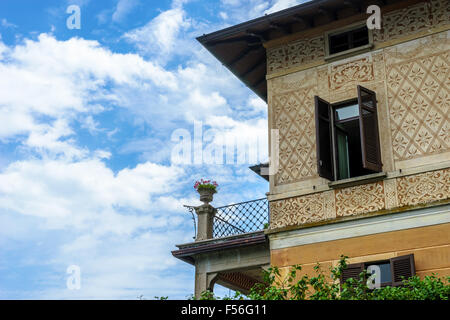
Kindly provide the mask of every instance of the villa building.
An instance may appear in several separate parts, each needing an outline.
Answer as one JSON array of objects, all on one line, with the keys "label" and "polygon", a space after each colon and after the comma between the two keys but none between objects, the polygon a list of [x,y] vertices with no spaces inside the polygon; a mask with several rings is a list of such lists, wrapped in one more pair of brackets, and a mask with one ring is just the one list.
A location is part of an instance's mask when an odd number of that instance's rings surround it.
[{"label": "villa building", "polygon": [[[324,269],[337,264],[341,255],[348,255],[350,264],[344,273],[344,279],[356,275],[370,265],[380,266],[382,285],[401,285],[401,276],[437,274],[444,277],[450,274],[450,0],[395,0],[371,1],[314,0],[303,4],[200,37],[199,42],[244,83],[268,104],[269,135],[275,129],[279,140],[269,139],[271,161],[277,161],[275,174],[268,176],[270,190],[266,198],[214,209],[210,204],[189,209],[198,215],[198,231],[196,241],[178,246],[174,256],[196,266],[196,295],[218,283],[226,287],[244,292],[261,279],[261,269],[270,265],[279,267],[282,272],[287,272],[292,265],[302,264],[304,273],[314,274],[313,268],[318,261]],[[367,8],[373,4],[381,8],[381,29],[369,28]],[[258,172],[261,165],[251,169]]]}]

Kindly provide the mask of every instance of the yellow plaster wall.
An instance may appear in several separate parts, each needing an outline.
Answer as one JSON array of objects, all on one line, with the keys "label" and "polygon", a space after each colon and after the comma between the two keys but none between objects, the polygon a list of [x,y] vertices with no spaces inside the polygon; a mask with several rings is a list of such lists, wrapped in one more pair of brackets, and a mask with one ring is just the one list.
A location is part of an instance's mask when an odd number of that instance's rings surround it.
[{"label": "yellow plaster wall", "polygon": [[336,266],[342,253],[349,257],[348,263],[368,262],[382,260],[413,253],[415,262],[416,272],[420,277],[437,273],[439,277],[450,276],[450,224],[442,224],[442,225],[423,227],[352,238],[317,243],[275,250],[271,250],[271,264],[280,268],[282,275],[286,275],[292,265],[301,264],[303,269],[298,275],[299,277],[305,274],[311,276],[315,275],[314,267],[318,261],[327,275],[330,266]]}]

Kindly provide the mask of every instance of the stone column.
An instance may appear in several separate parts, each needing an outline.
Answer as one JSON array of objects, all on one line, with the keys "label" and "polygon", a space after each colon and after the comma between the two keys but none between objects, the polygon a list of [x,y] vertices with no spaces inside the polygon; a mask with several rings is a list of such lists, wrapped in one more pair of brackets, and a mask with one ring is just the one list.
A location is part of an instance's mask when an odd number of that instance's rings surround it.
[{"label": "stone column", "polygon": [[207,291],[213,292],[214,288],[215,281],[217,278],[217,273],[207,273],[203,270],[202,266],[200,266],[196,263],[195,285],[195,290],[194,294],[196,299],[200,299],[202,292]]},{"label": "stone column", "polygon": [[215,208],[208,204],[204,204],[195,208],[196,213],[198,218],[197,233],[195,241],[199,241],[203,240],[212,239],[213,235],[213,220],[216,210]]}]

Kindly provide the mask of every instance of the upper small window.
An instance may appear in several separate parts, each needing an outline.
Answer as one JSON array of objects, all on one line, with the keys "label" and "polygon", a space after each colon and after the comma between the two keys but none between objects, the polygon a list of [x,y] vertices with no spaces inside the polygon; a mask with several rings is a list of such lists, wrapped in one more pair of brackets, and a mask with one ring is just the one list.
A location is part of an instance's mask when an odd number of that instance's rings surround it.
[{"label": "upper small window", "polygon": [[352,52],[358,52],[361,50],[365,49],[371,45],[372,41],[371,31],[367,27],[366,25],[362,26],[360,25],[349,29],[349,28],[342,31],[337,31],[331,32],[326,35],[327,43],[327,57],[340,56],[341,53],[344,54]]}]

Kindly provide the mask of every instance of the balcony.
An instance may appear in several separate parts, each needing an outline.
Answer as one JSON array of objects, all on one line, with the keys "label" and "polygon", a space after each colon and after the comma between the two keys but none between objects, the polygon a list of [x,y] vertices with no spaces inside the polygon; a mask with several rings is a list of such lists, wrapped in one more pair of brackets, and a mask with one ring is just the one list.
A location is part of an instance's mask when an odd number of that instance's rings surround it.
[{"label": "balcony", "polygon": [[[215,208],[215,213],[213,217],[212,234],[213,239],[221,238],[251,233],[264,230],[265,226],[269,223],[269,206],[267,198],[263,198],[261,199],[253,200],[229,205]],[[192,206],[185,206],[192,215],[194,222],[194,231],[196,234],[196,225],[194,212],[196,207]]]},{"label": "balcony", "polygon": [[215,208],[206,203],[198,207],[190,206],[185,206],[191,214],[194,222],[195,242],[177,245],[178,250],[172,251],[173,256],[195,266],[196,270],[196,297],[204,290],[212,290],[215,282],[230,289],[246,293],[255,283],[262,282],[262,269],[269,266],[270,260],[269,246],[264,231],[269,222],[269,204],[267,198],[263,198]]}]

